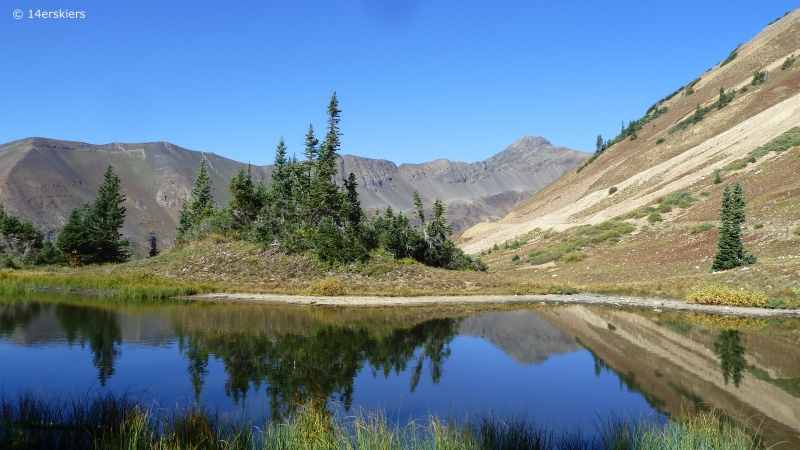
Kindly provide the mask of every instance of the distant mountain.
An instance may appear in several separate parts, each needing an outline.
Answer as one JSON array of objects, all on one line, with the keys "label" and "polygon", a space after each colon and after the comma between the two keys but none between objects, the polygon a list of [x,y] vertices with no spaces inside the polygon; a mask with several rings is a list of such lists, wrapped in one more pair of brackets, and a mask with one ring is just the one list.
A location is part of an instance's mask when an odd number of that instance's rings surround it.
[{"label": "distant mountain", "polygon": [[430,206],[437,197],[443,200],[447,208],[448,217],[452,222],[457,233],[479,222],[496,220],[502,217],[522,200],[537,192],[586,159],[590,155],[562,147],[554,146],[544,138],[524,136],[499,153],[483,161],[470,163],[455,162],[445,159],[419,164],[403,164],[398,167],[393,162],[345,155],[339,160],[339,174],[355,173],[359,185],[359,193],[362,206],[368,209],[383,208],[389,204],[396,210],[409,211],[413,208],[412,197],[414,190],[418,191],[425,205]]},{"label": "distant mountain", "polygon": [[502,313],[491,313],[467,318],[462,321],[459,328],[459,334],[480,337],[499,348],[507,355],[520,364],[540,364],[552,356],[583,350],[582,346],[533,311],[522,310]]},{"label": "distant mountain", "polygon": [[[145,250],[147,237],[153,229],[165,247],[171,243],[182,202],[188,199],[201,158],[207,157],[216,200],[221,206],[229,201],[228,183],[242,163],[213,154],[190,150],[165,142],[96,145],[42,138],[28,138],[0,145],[0,202],[10,211],[32,222],[53,237],[63,225],[70,210],[93,199],[106,167],[111,164],[122,181],[123,192],[127,197],[127,217],[122,231],[140,253]],[[413,190],[418,190],[426,205],[431,205],[436,196],[443,199],[457,231],[478,222],[502,217],[521,200],[542,188],[585,159],[589,155],[561,147],[555,147],[542,138],[523,137],[500,153],[484,161],[469,164],[442,160],[420,164],[404,164],[398,167],[390,161],[343,155],[339,161],[340,174],[354,173],[358,180],[362,206],[373,210],[390,205],[396,210],[410,210]],[[252,166],[254,176],[269,181],[272,166]]]}]

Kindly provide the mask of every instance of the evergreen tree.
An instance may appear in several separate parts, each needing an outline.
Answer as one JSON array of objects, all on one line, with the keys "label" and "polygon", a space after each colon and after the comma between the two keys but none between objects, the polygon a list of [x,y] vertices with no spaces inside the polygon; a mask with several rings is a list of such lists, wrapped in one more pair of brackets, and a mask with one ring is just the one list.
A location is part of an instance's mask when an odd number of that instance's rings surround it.
[{"label": "evergreen tree", "polygon": [[211,181],[207,168],[206,159],[203,158],[197,173],[194,186],[191,192],[191,196],[190,201],[183,204],[180,213],[177,241],[182,241],[189,229],[198,224],[204,219],[212,215],[214,211]]},{"label": "evergreen tree", "polygon": [[355,175],[351,172],[344,184],[344,199],[342,215],[347,221],[349,227],[359,227],[361,224],[363,216],[363,212],[356,188],[358,184],[356,180]]},{"label": "evergreen tree", "polygon": [[233,225],[238,229],[243,229],[250,225],[256,218],[260,211],[262,206],[256,195],[256,187],[251,174],[251,165],[248,163],[246,172],[241,166],[236,176],[231,181],[229,187],[232,197],[229,206],[229,210],[235,220]]},{"label": "evergreen tree", "polygon": [[596,153],[600,153],[603,147],[604,140],[603,142],[602,134],[601,136],[600,133],[597,137],[596,142]]},{"label": "evergreen tree", "polygon": [[425,230],[426,224],[424,209],[421,199],[416,189],[413,193],[413,203],[415,207],[418,219],[419,219],[421,227]]},{"label": "evergreen tree", "polygon": [[155,231],[151,231],[150,235],[148,240],[150,245],[149,256],[153,257],[157,256],[160,252],[158,249],[157,244],[157,237],[155,233]]},{"label": "evergreen tree", "polygon": [[723,191],[722,204],[720,211],[721,220],[722,224],[720,228],[718,242],[711,269],[712,272],[726,270],[756,262],[756,257],[745,252],[741,239],[741,226],[746,220],[744,209],[746,202],[743,193],[741,182],[737,181],[732,186],[726,184]]},{"label": "evergreen tree", "polygon": [[278,220],[286,220],[290,218],[290,207],[292,204],[292,190],[291,167],[290,162],[287,158],[287,149],[282,136],[277,146],[274,162],[275,168],[271,174],[272,180],[270,194],[270,200],[275,216]]},{"label": "evergreen tree", "polygon": [[65,256],[68,263],[73,266],[88,264],[94,259],[95,249],[94,240],[88,222],[88,218],[90,206],[87,202],[83,208],[73,208],[64,226],[60,231],[57,238],[56,246],[61,253]]},{"label": "evergreen tree", "polygon": [[113,167],[109,165],[104,175],[104,180],[100,186],[97,199],[88,212],[88,226],[92,232],[92,238],[94,242],[94,261],[100,263],[110,262],[114,263],[125,262],[130,258],[129,241],[123,237],[119,231],[124,223],[126,209],[122,204],[127,198],[120,192],[121,188],[120,178],[113,172]]},{"label": "evergreen tree", "polygon": [[338,107],[338,101],[335,91],[332,96],[328,107],[327,134],[319,150],[311,190],[316,206],[316,220],[332,215],[340,201],[339,190],[334,181],[337,171],[336,166],[340,144],[339,138],[342,134],[339,130],[340,115],[341,111]]}]

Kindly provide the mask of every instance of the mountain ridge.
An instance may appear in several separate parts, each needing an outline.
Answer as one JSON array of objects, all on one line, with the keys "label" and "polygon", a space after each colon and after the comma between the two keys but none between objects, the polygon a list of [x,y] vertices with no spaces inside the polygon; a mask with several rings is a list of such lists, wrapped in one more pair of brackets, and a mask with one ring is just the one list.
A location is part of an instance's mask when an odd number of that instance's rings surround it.
[{"label": "mountain ridge", "polygon": [[[223,206],[230,199],[227,183],[244,164],[213,153],[191,150],[163,141],[126,144],[122,143],[94,144],[37,137],[31,137],[0,145],[0,201],[10,211],[42,228],[52,238],[65,221],[70,210],[92,200],[107,166],[112,165],[122,180],[128,214],[122,231],[140,253],[145,250],[147,237],[152,229],[167,247],[174,233],[181,204],[188,199],[201,158],[207,158],[215,202]],[[465,163],[440,160],[429,163],[397,165],[390,161],[343,155],[338,159],[339,179],[352,171],[356,176],[362,206],[373,211],[391,205],[395,210],[411,211],[413,190],[418,190],[427,206],[437,197],[442,198],[457,231],[487,218],[499,218],[510,210],[516,203],[547,184],[589,156],[585,153],[554,146],[544,139],[523,137],[514,143],[528,143],[509,146],[503,160],[514,157],[516,162],[527,166],[515,168],[520,174],[514,182],[497,181],[502,173],[493,169],[498,162],[488,161]],[[269,182],[272,166],[250,166],[254,177]]]}]

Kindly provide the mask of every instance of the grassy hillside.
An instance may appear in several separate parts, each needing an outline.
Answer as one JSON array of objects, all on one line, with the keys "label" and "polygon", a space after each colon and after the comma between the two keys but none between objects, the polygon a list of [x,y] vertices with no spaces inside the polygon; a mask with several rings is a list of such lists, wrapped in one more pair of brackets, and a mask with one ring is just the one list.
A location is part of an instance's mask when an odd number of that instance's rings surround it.
[{"label": "grassy hillside", "polygon": [[[612,289],[671,294],[684,293],[688,286],[713,282],[760,289],[786,296],[799,296],[800,260],[800,146],[800,113],[800,63],[793,62],[800,54],[800,9],[770,25],[749,42],[741,46],[727,58],[677,92],[654,104],[638,122],[634,136],[627,133],[590,163],[572,171],[527,200],[498,222],[479,224],[462,234],[459,245],[469,253],[490,253],[484,258],[496,271],[523,271],[532,282],[554,281],[591,286],[600,291],[602,285],[625,284]],[[747,206],[743,240],[746,248],[759,256],[758,265],[714,275],[708,274],[718,234],[722,187],[737,180],[743,182]],[[594,241],[580,240],[581,226],[603,224],[606,228],[631,227],[629,231]],[[754,76],[756,71],[767,71],[768,77]]]}]

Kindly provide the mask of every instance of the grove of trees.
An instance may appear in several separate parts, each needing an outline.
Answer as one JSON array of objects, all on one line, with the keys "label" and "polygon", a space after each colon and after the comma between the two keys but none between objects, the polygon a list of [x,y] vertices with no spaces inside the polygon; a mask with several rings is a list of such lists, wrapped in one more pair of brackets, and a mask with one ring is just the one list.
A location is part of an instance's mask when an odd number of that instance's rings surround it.
[{"label": "grove of trees", "polygon": [[415,193],[416,223],[402,213],[395,213],[391,207],[369,219],[359,203],[355,176],[351,173],[340,186],[335,182],[340,145],[340,112],[335,92],[329,102],[326,135],[321,143],[315,136],[313,126],[309,126],[305,139],[304,161],[289,155],[283,138],[277,145],[271,182],[268,189],[262,180],[255,181],[249,165],[240,169],[229,185],[232,197],[227,207],[218,208],[213,204],[209,174],[205,162],[201,162],[190,201],[186,202],[181,210],[177,242],[196,240],[212,234],[226,235],[267,245],[277,245],[287,253],[314,253],[322,262],[343,263],[366,260],[371,252],[382,250],[398,258],[411,258],[431,266],[458,269],[487,270],[484,263],[465,254],[449,239],[453,229],[446,220],[444,204],[437,198],[428,217],[425,212],[419,195]]}]

